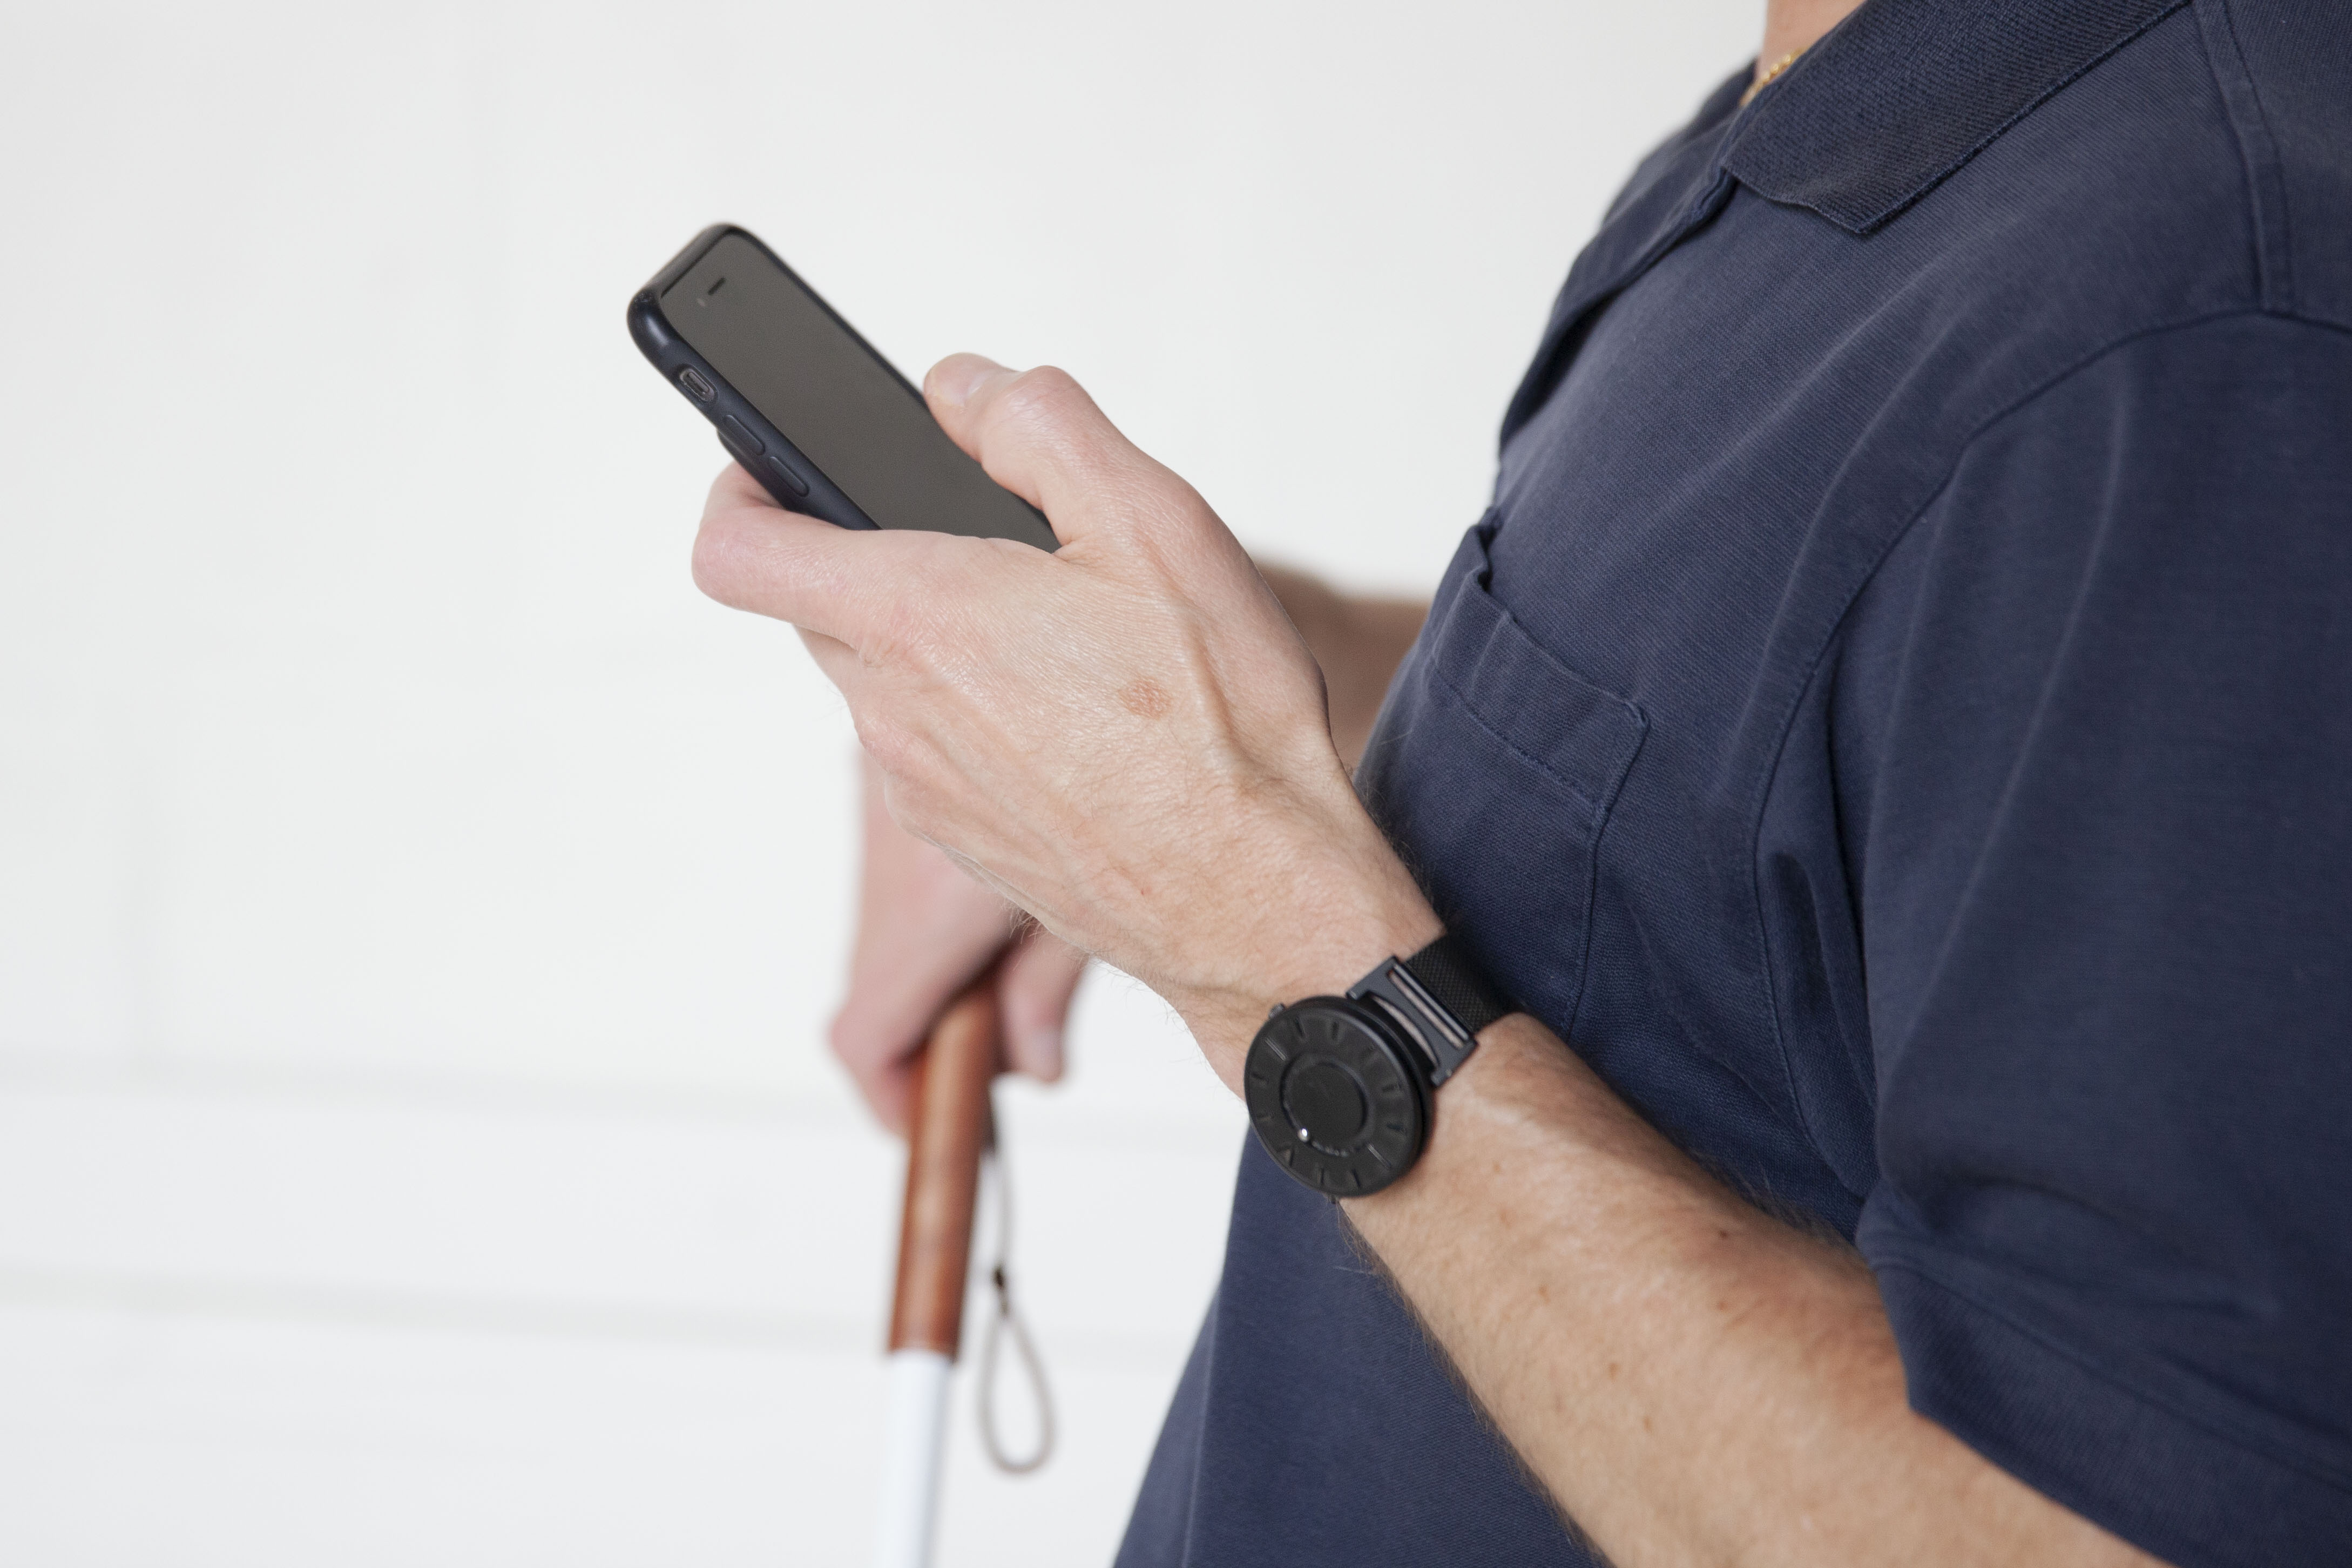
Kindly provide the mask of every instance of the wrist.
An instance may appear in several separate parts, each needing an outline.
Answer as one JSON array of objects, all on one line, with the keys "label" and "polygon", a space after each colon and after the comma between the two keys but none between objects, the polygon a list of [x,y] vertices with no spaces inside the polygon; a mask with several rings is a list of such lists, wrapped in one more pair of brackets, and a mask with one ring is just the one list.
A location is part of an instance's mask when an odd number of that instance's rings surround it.
[{"label": "wrist", "polygon": [[[1675,1184],[1689,1182],[1695,1169],[1543,1022],[1523,1011],[1501,1018],[1479,1033],[1477,1048],[1445,1087],[1443,1115],[1434,1123],[1423,1158],[1405,1178],[1381,1193],[1346,1201],[1355,1223],[1377,1252],[1402,1228],[1442,1229],[1466,1192],[1493,1178],[1495,1151],[1515,1145],[1532,1127],[1547,1146],[1584,1172],[1610,1171],[1618,1178]],[[1589,1217],[1604,1212],[1612,1200],[1601,1190],[1574,1190],[1563,1184],[1558,1193],[1566,1207]]]},{"label": "wrist", "polygon": [[1443,1234],[1464,1198],[1465,1184],[1480,1180],[1479,1162],[1507,1143],[1513,1124],[1575,1095],[1573,1087],[1560,1081],[1582,1070],[1568,1053],[1538,1043],[1549,1033],[1525,1014],[1514,1014],[1480,1031],[1476,1049],[1447,1083],[1421,1158],[1401,1180],[1380,1192],[1339,1199],[1353,1227],[1374,1253],[1385,1258],[1398,1239]]},{"label": "wrist", "polygon": [[1219,1078],[1238,1095],[1243,1062],[1252,1038],[1271,1010],[1311,995],[1340,994],[1383,959],[1413,953],[1443,932],[1442,923],[1391,849],[1372,831],[1372,843],[1302,866],[1251,915],[1256,933],[1232,972],[1170,996]]}]

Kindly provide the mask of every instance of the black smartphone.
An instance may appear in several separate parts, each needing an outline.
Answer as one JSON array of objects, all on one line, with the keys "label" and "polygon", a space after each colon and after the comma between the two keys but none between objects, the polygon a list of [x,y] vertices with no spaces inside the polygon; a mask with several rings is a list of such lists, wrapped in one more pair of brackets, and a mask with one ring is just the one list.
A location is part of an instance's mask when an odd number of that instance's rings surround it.
[{"label": "black smartphone", "polygon": [[726,449],[783,506],[848,528],[911,529],[1017,540],[1051,552],[1058,542],[1042,513],[998,485],[936,424],[920,393],[754,235],[733,225],[716,225],[696,237],[630,301],[630,334],[654,366],[712,422]]}]

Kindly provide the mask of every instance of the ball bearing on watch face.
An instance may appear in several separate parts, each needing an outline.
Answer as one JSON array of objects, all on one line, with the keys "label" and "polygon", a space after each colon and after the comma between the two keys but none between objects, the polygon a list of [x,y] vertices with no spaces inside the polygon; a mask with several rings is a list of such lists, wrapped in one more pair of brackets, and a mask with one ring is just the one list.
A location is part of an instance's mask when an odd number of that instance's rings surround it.
[{"label": "ball bearing on watch face", "polygon": [[1258,1137],[1295,1177],[1336,1197],[1377,1192],[1402,1175],[1419,1154],[1427,1125],[1427,1089],[1406,1053],[1412,1049],[1396,1028],[1366,1003],[1328,996],[1307,999],[1277,1014],[1258,1032],[1244,1066],[1244,1099]]}]

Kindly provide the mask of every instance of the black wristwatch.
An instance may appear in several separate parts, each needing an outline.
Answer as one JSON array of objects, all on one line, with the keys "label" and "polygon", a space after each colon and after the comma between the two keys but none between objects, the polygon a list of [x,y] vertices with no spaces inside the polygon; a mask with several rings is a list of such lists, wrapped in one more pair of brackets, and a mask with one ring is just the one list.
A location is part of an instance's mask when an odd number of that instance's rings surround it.
[{"label": "black wristwatch", "polygon": [[1275,1010],[1253,1039],[1244,1065],[1244,1097],[1255,1133],[1271,1154],[1299,1182],[1334,1198],[1369,1194],[1396,1181],[1415,1163],[1427,1141],[1433,1093],[1472,1054],[1478,1031],[1517,1009],[1496,991],[1459,945],[1443,935],[1409,959],[1387,958],[1341,996],[1318,995]]}]

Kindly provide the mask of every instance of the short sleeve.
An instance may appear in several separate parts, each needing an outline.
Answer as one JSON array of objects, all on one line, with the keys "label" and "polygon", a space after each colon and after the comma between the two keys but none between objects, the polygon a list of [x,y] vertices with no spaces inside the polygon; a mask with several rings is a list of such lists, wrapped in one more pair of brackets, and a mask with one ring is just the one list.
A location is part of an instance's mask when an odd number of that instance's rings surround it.
[{"label": "short sleeve", "polygon": [[1879,1172],[1857,1237],[1883,1288],[1916,1408],[2037,1489],[2182,1568],[2352,1563],[2352,337],[2326,327],[2251,314],[2149,334],[2111,350],[1984,429],[1902,545],[1907,593],[1877,627],[1888,654],[1858,878],[1876,1082]]}]

